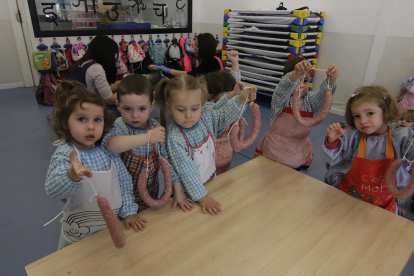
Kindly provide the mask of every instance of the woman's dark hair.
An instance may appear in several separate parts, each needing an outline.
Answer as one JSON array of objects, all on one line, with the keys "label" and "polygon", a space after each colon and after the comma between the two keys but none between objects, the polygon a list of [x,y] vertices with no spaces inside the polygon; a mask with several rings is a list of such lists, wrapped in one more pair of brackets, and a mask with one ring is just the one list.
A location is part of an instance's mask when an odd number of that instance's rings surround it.
[{"label": "woman's dark hair", "polygon": [[201,61],[207,58],[215,56],[217,45],[217,43],[214,37],[211,33],[202,33],[197,36],[198,52],[198,57]]},{"label": "woman's dark hair", "polygon": [[63,81],[56,87],[55,98],[55,108],[52,114],[47,117],[50,125],[58,137],[63,140],[69,141],[73,138],[70,133],[68,123],[69,118],[72,113],[79,104],[82,109],[82,103],[91,103],[103,108],[104,112],[104,129],[101,137],[96,143],[100,143],[105,134],[109,131],[109,127],[113,124],[115,117],[113,112],[107,109],[105,102],[99,94],[88,89],[82,84],[76,81]]},{"label": "woman's dark hair", "polygon": [[85,61],[92,60],[100,64],[103,68],[105,72],[108,83],[111,84],[115,82],[117,69],[116,66],[116,59],[117,61],[119,51],[117,43],[106,35],[97,35],[90,43],[84,56],[75,63],[68,72],[68,75],[71,74],[76,67],[82,65]]},{"label": "woman's dark hair", "polygon": [[205,78],[207,85],[208,93],[214,95],[212,96],[216,96],[224,92],[228,92],[233,91],[234,88],[236,84],[236,80],[234,78],[228,70],[220,70],[207,74]]},{"label": "woman's dark hair", "polygon": [[118,86],[117,91],[117,98],[118,104],[120,103],[121,99],[122,96],[127,95],[133,94],[138,95],[147,95],[149,98],[151,104],[153,103],[154,99],[153,88],[151,83],[148,78],[142,75],[136,74],[132,74],[134,75],[129,75],[121,80],[121,81]]}]

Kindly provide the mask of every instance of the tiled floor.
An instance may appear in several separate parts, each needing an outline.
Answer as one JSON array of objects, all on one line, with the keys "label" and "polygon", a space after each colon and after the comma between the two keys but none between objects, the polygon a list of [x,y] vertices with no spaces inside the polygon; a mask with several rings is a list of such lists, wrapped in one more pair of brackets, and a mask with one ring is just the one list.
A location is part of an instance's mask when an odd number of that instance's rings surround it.
[{"label": "tiled floor", "polygon": [[[55,149],[52,145],[53,132],[49,128],[46,118],[52,111],[54,107],[45,107],[37,104],[34,96],[35,88],[19,88],[19,89],[0,90],[0,151],[1,155],[0,164],[1,187],[2,191],[0,195],[0,233],[2,237],[0,241],[0,275],[26,275],[23,268],[28,264],[56,251],[60,232],[60,225],[57,220],[46,227],[41,226],[51,219],[61,211],[63,204],[58,200],[54,200],[46,195],[44,189],[45,175],[52,155]],[[329,124],[342,120],[341,116],[330,115],[322,124],[313,128],[309,136],[314,146],[314,160],[310,168],[301,172],[322,181],[326,172],[326,165],[320,157],[319,150]],[[252,157],[254,149],[269,127],[270,98],[262,96],[256,101],[261,107],[262,125],[259,137],[251,147],[233,155],[232,168],[237,166],[247,161]],[[252,123],[251,111],[247,110],[244,116],[249,124],[246,131],[248,134]],[[410,212],[407,218],[414,220],[414,214]],[[154,110],[152,116],[158,116],[158,111]]]}]

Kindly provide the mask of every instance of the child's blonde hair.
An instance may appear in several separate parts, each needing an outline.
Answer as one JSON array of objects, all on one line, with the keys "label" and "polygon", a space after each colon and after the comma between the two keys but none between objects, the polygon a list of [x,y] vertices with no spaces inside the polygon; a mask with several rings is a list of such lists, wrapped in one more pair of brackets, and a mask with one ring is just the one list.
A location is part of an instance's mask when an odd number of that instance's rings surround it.
[{"label": "child's blonde hair", "polygon": [[399,120],[400,119],[411,120],[409,121],[414,122],[414,110],[406,110],[401,112]]},{"label": "child's blonde hair", "polygon": [[170,80],[166,79],[161,80],[156,89],[155,96],[155,101],[158,106],[162,109],[166,109],[167,103],[171,103],[175,95],[181,92],[186,91],[199,91],[201,99],[201,105],[204,105],[208,98],[208,93],[205,79],[201,77],[197,78],[189,75],[182,75],[174,78]]},{"label": "child's blonde hair", "polygon": [[395,99],[385,88],[381,86],[372,85],[370,86],[363,86],[357,89],[351,96],[348,101],[346,106],[345,117],[347,122],[351,127],[355,128],[354,119],[351,110],[352,106],[358,105],[365,102],[375,102],[382,109],[383,113],[383,119],[385,124],[399,118],[399,112],[398,105]]},{"label": "child's blonde hair", "polygon": [[63,81],[56,87],[55,98],[55,108],[52,114],[47,117],[52,128],[59,138],[64,139],[68,142],[72,137],[69,130],[68,119],[79,103],[82,109],[82,103],[91,103],[102,107],[104,111],[104,130],[101,138],[98,142],[103,138],[104,134],[108,132],[109,128],[114,122],[114,116],[113,112],[108,110],[104,101],[99,94],[88,89],[82,84],[76,81]]}]

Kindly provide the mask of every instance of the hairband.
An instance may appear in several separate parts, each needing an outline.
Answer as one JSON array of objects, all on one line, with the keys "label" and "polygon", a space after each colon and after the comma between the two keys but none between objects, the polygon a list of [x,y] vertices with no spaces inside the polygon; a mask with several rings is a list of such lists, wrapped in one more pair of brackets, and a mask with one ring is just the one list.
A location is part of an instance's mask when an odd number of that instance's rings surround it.
[{"label": "hairband", "polygon": [[[351,94],[350,98],[352,98],[356,96],[362,92],[357,92],[359,93],[355,93]],[[384,101],[386,98],[386,96],[383,96]]]}]

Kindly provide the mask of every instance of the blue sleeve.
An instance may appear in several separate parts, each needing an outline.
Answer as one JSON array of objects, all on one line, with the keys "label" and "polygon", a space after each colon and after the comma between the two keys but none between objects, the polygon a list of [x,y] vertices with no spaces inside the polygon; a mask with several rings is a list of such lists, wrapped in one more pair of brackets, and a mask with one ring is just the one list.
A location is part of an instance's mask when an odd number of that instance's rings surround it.
[{"label": "blue sleeve", "polygon": [[414,75],[411,76],[404,81],[400,86],[400,88],[403,92],[407,92],[410,87],[414,84]]},{"label": "blue sleeve", "polygon": [[231,68],[230,72],[232,76],[233,76],[236,81],[237,82],[241,81],[241,75],[240,71],[236,72],[234,72]]},{"label": "blue sleeve", "polygon": [[138,210],[138,205],[135,201],[135,197],[134,197],[132,180],[131,176],[128,172],[123,163],[120,157],[115,155],[111,155],[110,157],[114,163],[116,167],[118,174],[120,188],[121,192],[122,200],[122,206],[119,213],[119,217],[125,218],[131,215],[137,214]]},{"label": "blue sleeve", "polygon": [[[118,118],[110,128],[109,132],[105,135],[101,143],[101,147],[104,151],[107,155],[108,154],[112,155],[114,153],[109,152],[107,149],[107,144],[110,139],[115,136],[117,136],[128,135],[128,131],[126,127],[124,122],[121,117],[119,118]],[[115,154],[119,156],[121,155],[119,154]]]},{"label": "blue sleeve", "polygon": [[74,182],[68,177],[67,173],[68,169],[72,166],[69,160],[69,153],[73,149],[65,145],[60,145],[52,157],[50,165],[47,172],[46,178],[45,189],[47,194],[53,198],[58,199],[66,199],[76,193],[80,190],[82,186],[82,181]]},{"label": "blue sleeve", "polygon": [[336,91],[337,83],[336,81],[334,85],[329,86],[326,80],[327,79],[324,79],[321,84],[319,90],[316,92],[308,92],[308,93],[305,97],[305,101],[308,101],[311,107],[312,112],[317,113],[322,109],[324,103],[324,99],[325,93],[328,87],[332,87],[332,95]]},{"label": "blue sleeve", "polygon": [[184,138],[180,132],[171,125],[168,136],[167,143],[167,150],[169,155],[171,159],[171,163],[186,190],[194,201],[197,201],[202,198],[207,194],[207,191],[202,183],[201,184],[200,175],[198,169],[193,161],[188,154],[187,146]]},{"label": "blue sleeve", "polygon": [[212,107],[203,109],[203,115],[211,121],[213,128],[213,135],[215,139],[220,132],[224,129],[234,121],[240,116],[242,112],[243,106],[239,101],[238,96],[236,96],[231,99],[227,100],[225,105],[218,109]]},{"label": "blue sleeve", "polygon": [[290,81],[289,77],[291,73],[289,73],[285,75],[277,86],[272,96],[270,115],[270,123],[282,109],[289,104],[289,101],[292,94],[295,90],[296,88],[299,84],[299,79],[295,82]]}]

